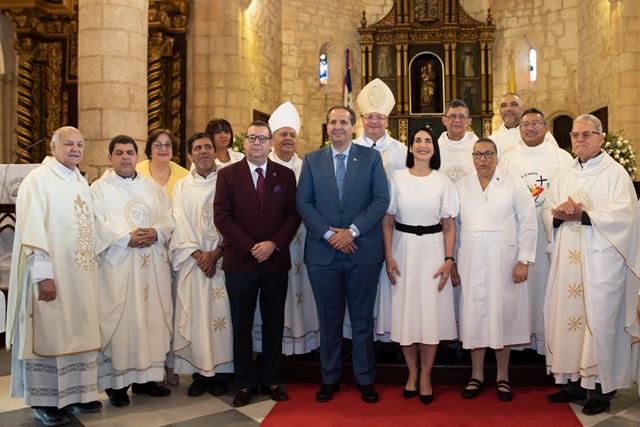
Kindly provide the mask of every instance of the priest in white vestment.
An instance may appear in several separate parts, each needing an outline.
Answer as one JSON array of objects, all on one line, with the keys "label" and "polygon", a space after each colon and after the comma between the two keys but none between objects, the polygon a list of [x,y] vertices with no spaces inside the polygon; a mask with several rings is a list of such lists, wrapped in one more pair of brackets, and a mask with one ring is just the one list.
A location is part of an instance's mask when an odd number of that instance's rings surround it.
[{"label": "priest in white vestment", "polygon": [[[505,160],[507,155],[521,143],[521,135],[520,124],[525,107],[523,102],[517,94],[513,93],[507,93],[501,98],[500,109],[500,115],[503,121],[496,132],[489,136],[497,145],[500,152],[501,162]],[[557,142],[551,133],[547,129],[546,134],[546,139],[551,145],[558,146]]]},{"label": "priest in white vestment", "polygon": [[529,346],[514,349],[531,348],[541,355],[545,355],[543,307],[550,265],[550,259],[546,252],[549,243],[542,220],[542,214],[548,194],[552,191],[558,173],[568,168],[572,162],[571,155],[550,142],[546,118],[540,110],[531,107],[523,112],[522,120],[519,127],[521,140],[515,149],[502,158],[500,162],[501,168],[522,179],[526,184],[535,203],[538,228],[538,235],[535,262],[529,268],[528,284],[532,334]]},{"label": "priest in white vestment", "polygon": [[456,99],[447,103],[442,121],[448,131],[442,133],[438,139],[441,157],[441,166],[439,171],[449,177],[454,184],[461,178],[471,174],[475,174],[475,169],[472,156],[473,147],[478,138],[473,132],[467,130],[473,120],[469,115],[469,110],[467,105],[461,100]]},{"label": "priest in white vestment", "polygon": [[[475,133],[467,130],[473,121],[469,114],[469,108],[463,100],[455,99],[445,105],[445,114],[441,119],[447,130],[438,137],[438,144],[440,149],[441,165],[439,171],[448,177],[454,184],[463,177],[476,173],[472,155],[474,145],[478,138]],[[454,296],[456,315],[456,321],[459,321],[458,303],[460,291],[458,287],[460,283],[460,278],[457,271],[457,264],[453,265],[451,273],[451,282],[454,287]],[[460,227],[459,221],[456,217],[456,243],[454,251],[456,255],[460,243],[459,239]]]},{"label": "priest in white vestment", "polygon": [[[363,131],[359,138],[355,139],[353,143],[376,149],[380,153],[386,175],[389,180],[394,171],[406,168],[407,146],[399,141],[391,137],[387,131],[389,115],[395,106],[395,98],[390,88],[381,80],[377,78],[367,84],[361,91],[357,99],[358,106],[362,117]],[[376,305],[374,335],[376,341],[390,342],[391,322],[391,284],[386,273],[384,262],[380,274]],[[345,337],[351,338],[351,329],[348,314],[345,323]]]},{"label": "priest in white vestment", "polygon": [[189,159],[194,166],[187,177],[178,181],[175,185],[172,198],[175,227],[171,240],[169,252],[176,275],[177,300],[176,298],[173,344],[175,358],[174,369],[175,374],[192,374],[193,382],[187,391],[190,397],[200,396],[206,391],[215,396],[226,394],[227,385],[224,379],[214,378],[216,374],[233,372],[232,329],[228,297],[225,287],[224,274],[220,267],[223,254],[222,239],[213,222],[213,204],[217,176],[214,145],[211,137],[205,133],[196,133],[186,142]]},{"label": "priest in white vestment", "polygon": [[169,350],[172,328],[171,274],[167,248],[174,226],[170,201],[162,188],[158,184],[136,172],[135,167],[138,158],[136,142],[130,136],[118,135],[109,144],[109,160],[111,167],[91,187],[96,219],[96,251],[98,255],[100,287],[100,325],[103,349],[99,369],[99,386],[106,391],[113,406],[119,407],[129,405],[128,388],[132,384],[132,393],[160,397],[170,395],[170,390],[155,383],[163,380],[166,354]]},{"label": "priest in white vestment", "polygon": [[586,402],[582,412],[587,415],[600,414],[610,408],[610,401],[618,389],[630,387],[630,375],[632,335],[625,332],[626,328],[637,337],[636,305],[638,301],[638,275],[640,271],[640,213],[633,185],[625,169],[601,149],[603,138],[602,124],[598,118],[587,114],[575,118],[571,135],[573,151],[577,156],[570,168],[558,175],[544,218],[548,225],[553,224],[551,239],[551,267],[544,310],[547,347],[547,371],[554,375],[556,383],[565,385],[560,392],[547,396],[551,403]]},{"label": "priest in white vestment", "polygon": [[84,141],[82,134],[74,127],[62,127],[55,132],[51,141],[52,157],[46,157],[42,165],[27,175],[20,187],[16,203],[16,224],[9,289],[6,343],[7,348],[13,347],[10,396],[24,398],[25,404],[35,408],[34,417],[47,425],[62,425],[70,422],[67,412],[98,412],[102,406],[98,399],[98,353],[100,346],[98,307],[98,286],[94,248],[95,230],[93,207],[88,184],[77,168],[83,157]]},{"label": "priest in white vestment", "polygon": [[[286,355],[309,353],[319,347],[319,324],[315,300],[308,276],[306,265],[303,261],[306,226],[301,224],[289,247],[292,268],[288,272],[289,283],[285,305],[285,316],[282,351]],[[302,161],[297,154],[297,139],[301,124],[299,115],[297,110],[291,102],[287,101],[279,106],[272,114],[269,120],[269,125],[273,133],[272,142],[273,148],[269,155],[269,159],[276,163],[286,166],[293,170],[297,181],[300,175]],[[254,342],[254,350],[259,351],[262,347],[262,338],[260,310],[258,305],[256,311],[256,319],[253,332]]]}]

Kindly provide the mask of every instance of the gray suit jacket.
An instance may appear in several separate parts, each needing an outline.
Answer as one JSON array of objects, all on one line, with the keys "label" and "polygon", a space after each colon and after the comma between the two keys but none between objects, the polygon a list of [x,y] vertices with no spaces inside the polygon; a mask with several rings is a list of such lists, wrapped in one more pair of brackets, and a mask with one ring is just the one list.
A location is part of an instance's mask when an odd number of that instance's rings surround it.
[{"label": "gray suit jacket", "polygon": [[352,143],[349,155],[343,192],[343,200],[339,200],[335,175],[334,162],[330,146],[307,154],[304,159],[298,186],[296,201],[298,212],[307,227],[304,262],[319,265],[329,265],[337,253],[323,237],[330,227],[347,228],[353,223],[361,234],[355,239],[356,251],[349,256],[356,265],[367,265],[381,262],[384,258],[381,220],[389,205],[389,186],[380,155],[375,149],[357,145]]}]

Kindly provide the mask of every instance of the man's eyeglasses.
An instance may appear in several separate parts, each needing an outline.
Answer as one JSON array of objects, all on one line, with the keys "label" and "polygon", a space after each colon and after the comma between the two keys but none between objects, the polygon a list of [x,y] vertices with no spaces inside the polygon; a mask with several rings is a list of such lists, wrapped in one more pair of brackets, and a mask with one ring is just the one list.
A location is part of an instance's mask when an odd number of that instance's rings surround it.
[{"label": "man's eyeglasses", "polygon": [[451,114],[444,116],[446,117],[450,120],[455,121],[456,119],[460,119],[461,121],[467,119],[467,116],[463,114]]},{"label": "man's eyeglasses", "polygon": [[272,138],[269,137],[264,135],[260,135],[250,134],[245,137],[248,141],[252,143],[256,143],[258,140],[260,144],[264,144]]},{"label": "man's eyeglasses", "polygon": [[364,115],[363,118],[368,121],[383,121],[387,119],[387,117],[382,115],[366,114],[368,115]]},{"label": "man's eyeglasses", "polygon": [[484,156],[485,159],[488,160],[492,159],[495,153],[492,151],[487,151],[483,152],[477,151],[475,152],[473,152],[472,155],[474,159],[480,159]]},{"label": "man's eyeglasses", "polygon": [[600,135],[600,132],[594,131],[584,131],[582,132],[570,132],[570,134],[571,138],[576,139],[580,136],[581,136],[586,139],[587,138],[594,134]]},{"label": "man's eyeglasses", "polygon": [[171,150],[172,148],[172,144],[170,143],[166,143],[164,144],[160,142],[156,141],[157,142],[153,142],[152,145],[159,150],[163,148],[167,150]]}]

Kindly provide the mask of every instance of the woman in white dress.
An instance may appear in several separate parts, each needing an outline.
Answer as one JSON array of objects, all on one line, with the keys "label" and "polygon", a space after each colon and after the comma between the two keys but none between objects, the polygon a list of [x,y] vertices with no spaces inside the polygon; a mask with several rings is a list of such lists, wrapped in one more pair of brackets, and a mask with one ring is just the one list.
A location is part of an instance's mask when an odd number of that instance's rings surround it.
[{"label": "woman in white dress", "polygon": [[496,144],[490,138],[482,138],[475,143],[472,155],[477,173],[469,175],[458,181],[457,186],[460,199],[460,243],[457,266],[461,281],[460,310],[460,332],[463,348],[471,350],[472,368],[472,377],[461,394],[464,399],[475,398],[484,387],[484,359],[487,347],[495,349],[497,364],[497,376],[496,381],[498,398],[503,401],[511,401],[512,395],[508,379],[508,366],[511,346],[529,343],[531,331],[527,285],[528,265],[535,260],[537,237],[537,223],[534,203],[526,184],[519,178],[497,169],[498,155]]},{"label": "woman in white dress", "polygon": [[244,158],[244,154],[231,149],[234,139],[232,127],[228,121],[222,118],[214,118],[206,125],[205,133],[212,137],[214,143],[216,154],[215,162],[218,170],[221,168],[241,160]]},{"label": "woman in white dress", "polygon": [[[421,128],[410,139],[406,162],[407,168],[395,171],[391,178],[391,202],[383,221],[383,231],[387,274],[393,286],[391,304],[391,339],[401,344],[409,373],[403,395],[406,399],[420,395],[420,401],[427,405],[433,401],[433,391],[431,383],[431,372],[438,343],[442,340],[456,340],[457,336],[454,309],[453,291],[449,278],[454,261],[453,255],[455,243],[455,217],[458,213],[458,198],[454,185],[448,177],[436,171],[440,166],[440,155],[437,139],[429,129]],[[418,364],[418,354],[420,354],[420,375]]]}]

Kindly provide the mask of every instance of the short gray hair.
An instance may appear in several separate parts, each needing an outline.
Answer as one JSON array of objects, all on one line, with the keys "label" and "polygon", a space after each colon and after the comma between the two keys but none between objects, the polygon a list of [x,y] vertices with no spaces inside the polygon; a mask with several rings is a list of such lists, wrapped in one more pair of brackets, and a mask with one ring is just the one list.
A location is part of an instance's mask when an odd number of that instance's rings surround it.
[{"label": "short gray hair", "polygon": [[602,122],[596,116],[589,114],[583,114],[574,119],[573,123],[575,124],[578,121],[587,121],[592,122],[595,126],[597,131],[602,135],[603,131]]},{"label": "short gray hair", "polygon": [[57,145],[58,144],[60,139],[60,135],[64,132],[71,130],[75,130],[79,132],[80,131],[76,128],[72,126],[64,126],[62,127],[57,129],[54,133],[51,139],[50,146],[53,147]]}]

